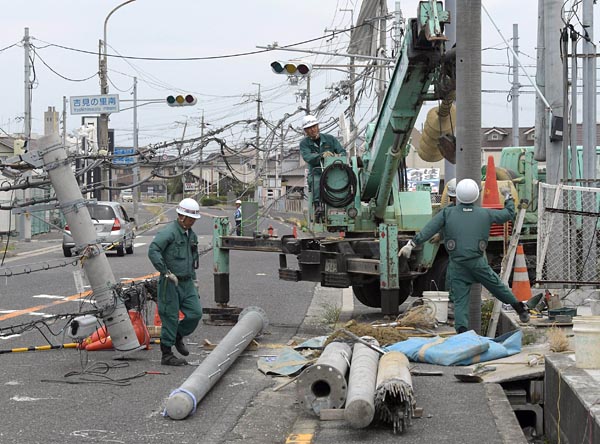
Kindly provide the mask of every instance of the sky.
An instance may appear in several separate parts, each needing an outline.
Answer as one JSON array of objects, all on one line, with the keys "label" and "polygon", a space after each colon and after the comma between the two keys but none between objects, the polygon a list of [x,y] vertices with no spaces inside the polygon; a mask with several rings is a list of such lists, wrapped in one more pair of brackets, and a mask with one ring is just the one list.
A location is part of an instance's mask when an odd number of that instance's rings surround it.
[{"label": "sky", "polygon": [[[304,55],[296,52],[273,51],[242,56],[191,61],[165,61],[129,60],[111,56],[108,61],[109,93],[119,93],[122,111],[111,115],[110,127],[115,129],[116,146],[132,146],[133,115],[130,101],[134,75],[138,78],[139,146],[182,138],[197,137],[200,133],[200,118],[204,114],[207,131],[237,120],[256,118],[256,95],[260,84],[263,114],[267,120],[276,121],[287,113],[293,113],[300,106],[295,94],[300,87],[290,85],[285,76],[272,73],[270,63],[274,60],[302,59],[317,64],[345,64],[345,57]],[[266,0],[215,2],[192,0],[137,0],[116,11],[107,22],[108,53],[113,55],[160,58],[211,57],[258,51],[257,47],[277,42],[282,46],[311,40],[295,47],[330,52],[346,52],[349,33],[325,37],[325,29],[347,29],[358,15],[361,2],[357,0]],[[34,57],[35,79],[32,104],[32,132],[43,133],[43,113],[50,105],[62,112],[62,97],[99,94],[97,43],[103,38],[104,19],[122,0],[38,0],[16,1],[1,0],[5,3],[0,19],[0,61],[2,69],[0,120],[0,132],[14,133],[23,131],[24,93],[23,79],[24,53],[21,42],[27,26],[36,50]],[[511,126],[511,104],[507,99],[511,76],[508,66],[509,58],[506,46],[486,15],[482,11],[482,89],[487,92],[482,93],[482,126]],[[514,22],[519,25],[519,44],[523,62],[530,74],[535,75],[535,54],[537,27],[537,0],[482,0],[506,39],[511,39]],[[336,70],[314,69],[311,84],[311,102],[315,104],[329,96],[331,87],[348,76],[344,67]],[[181,108],[168,107],[162,100],[174,92],[194,93],[198,98],[197,106]],[[525,93],[520,100],[520,126],[534,126],[534,95]],[[374,113],[374,93],[368,79],[364,79],[365,93],[359,109],[365,120]],[[253,126],[237,127],[223,135],[233,143],[241,143],[252,138]],[[388,1],[388,8],[391,13],[399,2],[405,18],[415,16],[418,2],[414,0]],[[348,103],[342,100],[329,108],[322,119],[335,120]],[[67,113],[67,131],[71,132],[81,125],[80,116]],[[96,53],[92,54],[59,48],[50,44]],[[299,113],[290,123],[297,125],[300,119]],[[92,78],[86,81],[65,80],[55,73],[72,80]],[[527,78],[521,77],[521,84],[527,84]]]}]

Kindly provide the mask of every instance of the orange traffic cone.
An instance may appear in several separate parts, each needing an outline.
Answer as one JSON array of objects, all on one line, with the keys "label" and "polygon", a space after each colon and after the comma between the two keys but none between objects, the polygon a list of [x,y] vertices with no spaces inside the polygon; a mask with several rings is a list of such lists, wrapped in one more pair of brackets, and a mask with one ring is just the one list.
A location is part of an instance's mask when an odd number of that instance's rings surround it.
[{"label": "orange traffic cone", "polygon": [[[145,345],[145,349],[149,349],[150,335],[141,315],[141,313],[131,310],[133,311],[129,311],[129,316],[131,320],[140,345]],[[85,344],[85,350],[90,351],[108,350],[113,348],[113,344],[109,335],[96,341]]]},{"label": "orange traffic cone", "polygon": [[[482,198],[482,208],[502,209],[503,207],[500,200],[498,188],[495,163],[493,156],[489,156],[486,171],[486,178]],[[492,224],[490,231],[490,236],[505,236],[505,231],[504,224]],[[510,235],[511,230],[509,225],[506,235]]]},{"label": "orange traffic cone", "polygon": [[294,223],[293,228],[293,236],[294,238],[298,238],[297,227]]},{"label": "orange traffic cone", "polygon": [[79,344],[78,348],[82,349],[86,349],[86,346],[94,342],[101,341],[105,341],[108,335],[107,327],[103,325],[97,329],[94,333],[85,339]]},{"label": "orange traffic cone", "polygon": [[496,170],[494,161],[493,156],[489,156],[486,171],[486,177],[484,189],[482,197],[482,207],[489,208],[502,208],[500,201],[496,175]]},{"label": "orange traffic cone", "polygon": [[[154,326],[162,326],[162,322],[158,311],[158,304],[156,304],[155,312],[154,314],[154,318],[153,323],[154,321]],[[180,310],[179,313],[179,320],[182,320],[185,316]]]},{"label": "orange traffic cone", "polygon": [[526,263],[524,251],[522,244],[518,244],[513,273],[512,292],[519,301],[525,302],[532,298],[532,294]]}]

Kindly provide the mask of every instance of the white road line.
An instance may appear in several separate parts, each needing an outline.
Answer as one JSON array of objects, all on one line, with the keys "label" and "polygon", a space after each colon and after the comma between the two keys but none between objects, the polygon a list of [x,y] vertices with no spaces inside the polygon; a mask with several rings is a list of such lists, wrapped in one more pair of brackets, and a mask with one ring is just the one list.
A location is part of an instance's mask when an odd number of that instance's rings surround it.
[{"label": "white road line", "polygon": [[15,338],[21,336],[20,334],[14,334],[12,335],[4,336],[0,336],[0,340],[7,340],[13,338]]},{"label": "white road line", "polygon": [[134,243],[133,247],[134,246],[136,248],[146,245],[146,243]]},{"label": "white road line", "polygon": [[54,316],[54,315],[44,313],[40,312],[29,312],[28,315],[35,316],[39,316],[47,318]]},{"label": "white road line", "polygon": [[32,296],[34,298],[38,298],[55,299],[59,299],[63,300],[66,298],[63,296],[52,295],[44,294],[41,294]]},{"label": "white road line", "polygon": [[0,314],[7,314],[16,312],[18,310],[0,310]]}]

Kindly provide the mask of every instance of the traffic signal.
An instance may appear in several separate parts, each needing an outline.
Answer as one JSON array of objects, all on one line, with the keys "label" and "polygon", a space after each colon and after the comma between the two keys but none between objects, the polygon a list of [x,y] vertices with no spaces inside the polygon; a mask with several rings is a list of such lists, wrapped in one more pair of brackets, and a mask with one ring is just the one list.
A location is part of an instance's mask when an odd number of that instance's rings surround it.
[{"label": "traffic signal", "polygon": [[283,74],[295,76],[306,76],[310,74],[312,67],[310,64],[304,62],[288,61],[275,61],[271,63],[272,70],[277,74]]},{"label": "traffic signal", "polygon": [[196,97],[190,94],[183,95],[171,95],[167,96],[166,101],[168,105],[173,107],[180,106],[191,106],[196,105],[197,101]]}]

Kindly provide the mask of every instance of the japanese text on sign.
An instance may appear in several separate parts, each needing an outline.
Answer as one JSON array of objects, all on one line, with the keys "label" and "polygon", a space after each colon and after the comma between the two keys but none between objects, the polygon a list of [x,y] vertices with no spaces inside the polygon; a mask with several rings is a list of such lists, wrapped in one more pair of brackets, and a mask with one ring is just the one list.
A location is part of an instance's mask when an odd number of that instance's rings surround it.
[{"label": "japanese text on sign", "polygon": [[119,112],[119,97],[116,93],[111,95],[100,95],[78,96],[70,96],[70,106],[71,114],[105,114]]}]

